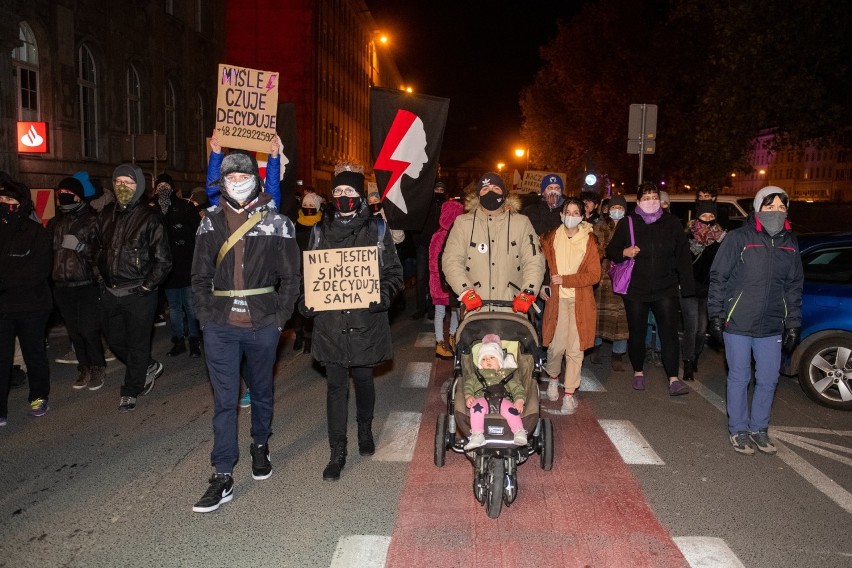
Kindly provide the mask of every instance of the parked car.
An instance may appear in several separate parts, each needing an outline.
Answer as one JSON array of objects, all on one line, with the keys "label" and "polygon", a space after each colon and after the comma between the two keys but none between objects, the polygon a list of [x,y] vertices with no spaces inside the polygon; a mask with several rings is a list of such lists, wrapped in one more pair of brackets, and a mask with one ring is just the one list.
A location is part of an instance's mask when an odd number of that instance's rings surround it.
[{"label": "parked car", "polygon": [[[725,195],[718,195],[716,202],[718,214],[716,219],[724,229],[729,230],[740,227],[747,217],[753,198],[745,200],[740,197]],[[695,207],[695,194],[670,194],[670,211],[679,218],[685,228],[689,220],[693,219]],[[629,194],[624,196],[629,205],[635,203],[635,194]],[[748,200],[748,204],[743,202]]]},{"label": "parked car", "polygon": [[799,239],[804,275],[801,342],[792,355],[782,366],[782,373],[790,375],[797,375],[799,384],[807,396],[821,405],[836,409],[852,411],[852,232],[830,235],[801,235]]}]

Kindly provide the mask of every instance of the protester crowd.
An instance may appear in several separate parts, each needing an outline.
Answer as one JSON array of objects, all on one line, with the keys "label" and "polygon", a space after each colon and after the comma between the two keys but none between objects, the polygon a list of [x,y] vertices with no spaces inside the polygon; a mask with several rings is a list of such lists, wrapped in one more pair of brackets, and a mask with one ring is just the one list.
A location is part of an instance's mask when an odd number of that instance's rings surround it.
[{"label": "protester crowd", "polygon": [[[767,431],[782,351],[796,347],[800,325],[802,274],[796,240],[785,217],[789,199],[779,187],[763,187],[744,226],[726,233],[718,223],[714,189],[699,189],[692,218],[685,228],[664,206],[669,197],[650,182],[639,185],[634,208],[621,196],[567,191],[560,175],[548,173],[541,181],[541,199],[524,209],[498,173],[486,173],[464,197],[439,179],[421,231],[403,232],[389,228],[378,193],[368,193],[362,166],[342,163],[335,172],[329,201],[304,185],[298,195],[281,195],[278,139],[272,144],[264,180],[253,155],[237,150],[225,152],[214,135],[206,185],[184,200],[168,173],[157,176],[149,192],[142,169],[132,164],[118,165],[105,188],[82,172],[60,180],[55,189],[56,216],[45,226],[35,216],[28,188],[0,171],[0,427],[16,414],[7,407],[17,340],[28,378],[30,417],[48,414],[51,381],[44,335],[55,306],[68,333],[79,370],[71,388],[94,391],[104,387],[108,348],[126,368],[118,399],[119,411],[132,412],[166,367],[150,352],[154,320],[167,304],[172,345],[166,356],[204,358],[214,395],[212,475],[195,511],[208,513],[233,498],[234,468],[238,460],[237,407],[251,406],[251,467],[254,480],[267,479],[272,471],[268,442],[273,413],[273,372],[281,331],[290,324],[295,332],[294,349],[308,353],[326,369],[329,460],[322,478],[337,481],[346,465],[350,378],[354,385],[359,454],[375,452],[372,424],[376,402],[373,367],[394,357],[388,312],[397,306],[408,275],[413,276],[415,318],[433,318],[436,358],[453,358],[456,330],[464,313],[485,309],[520,313],[532,319],[546,358],[541,378],[550,402],[562,401],[553,411],[568,415],[577,412],[585,354],[600,366],[608,354],[616,378],[631,367],[630,385],[637,391],[655,387],[649,378],[648,331],[653,327],[669,396],[688,395],[708,335],[724,348],[728,364],[728,424],[730,443],[738,453],[776,452]],[[301,262],[303,251],[376,246],[379,252],[379,300],[364,308],[317,311],[306,302]],[[747,398],[752,357],[756,363],[754,399]],[[282,200],[296,201],[297,211],[291,218],[282,213]],[[493,355],[502,368],[503,357],[498,340]]]}]

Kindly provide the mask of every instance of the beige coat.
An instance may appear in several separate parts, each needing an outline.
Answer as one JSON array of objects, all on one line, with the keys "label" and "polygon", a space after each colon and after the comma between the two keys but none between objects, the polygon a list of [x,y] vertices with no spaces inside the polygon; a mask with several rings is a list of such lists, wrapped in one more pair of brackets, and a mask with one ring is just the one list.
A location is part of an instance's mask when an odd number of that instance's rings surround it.
[{"label": "beige coat", "polygon": [[516,195],[510,195],[505,208],[496,212],[491,212],[480,207],[478,195],[468,197],[466,204],[467,212],[456,219],[448,235],[442,259],[442,267],[448,283],[457,296],[471,287],[485,300],[512,300],[522,291],[529,288],[536,295],[544,279],[545,264],[538,238],[528,218],[518,213],[519,201]]}]

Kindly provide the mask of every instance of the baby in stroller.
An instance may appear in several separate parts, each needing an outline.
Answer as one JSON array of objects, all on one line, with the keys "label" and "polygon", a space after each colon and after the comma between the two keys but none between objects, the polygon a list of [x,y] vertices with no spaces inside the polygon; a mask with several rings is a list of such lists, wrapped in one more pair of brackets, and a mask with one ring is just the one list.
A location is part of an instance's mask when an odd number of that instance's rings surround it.
[{"label": "baby in stroller", "polygon": [[514,376],[518,365],[511,354],[504,354],[500,337],[495,334],[488,334],[483,337],[479,350],[478,360],[473,373],[465,378],[464,387],[465,406],[469,409],[471,427],[469,441],[464,447],[465,452],[484,446],[486,442],[484,434],[485,418],[489,411],[489,397],[493,406],[499,405],[499,410],[514,435],[514,444],[525,447],[528,443],[527,432],[524,428],[521,417],[525,407],[526,391],[520,380]]}]

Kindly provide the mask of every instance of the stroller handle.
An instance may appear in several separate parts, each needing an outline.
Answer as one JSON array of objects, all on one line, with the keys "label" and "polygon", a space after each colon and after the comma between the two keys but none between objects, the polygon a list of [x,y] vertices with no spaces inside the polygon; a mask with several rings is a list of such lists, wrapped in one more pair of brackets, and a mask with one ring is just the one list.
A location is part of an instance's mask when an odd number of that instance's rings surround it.
[{"label": "stroller handle", "polygon": [[[482,299],[482,307],[497,307],[514,308],[514,303],[510,300],[490,300]],[[541,309],[534,302],[530,308],[538,313],[541,313]],[[462,314],[467,313],[467,311],[463,309]],[[462,308],[464,307],[462,304]]]}]

